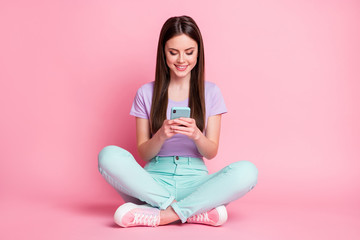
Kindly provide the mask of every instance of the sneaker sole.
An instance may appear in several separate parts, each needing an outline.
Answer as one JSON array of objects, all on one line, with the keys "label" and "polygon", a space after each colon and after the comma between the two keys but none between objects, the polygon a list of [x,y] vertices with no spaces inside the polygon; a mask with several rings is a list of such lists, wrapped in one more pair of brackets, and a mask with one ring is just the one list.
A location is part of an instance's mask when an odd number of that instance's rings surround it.
[{"label": "sneaker sole", "polygon": [[216,208],[218,212],[219,216],[219,220],[215,225],[215,226],[219,226],[223,224],[227,221],[228,216],[226,208],[224,205],[222,205]]}]

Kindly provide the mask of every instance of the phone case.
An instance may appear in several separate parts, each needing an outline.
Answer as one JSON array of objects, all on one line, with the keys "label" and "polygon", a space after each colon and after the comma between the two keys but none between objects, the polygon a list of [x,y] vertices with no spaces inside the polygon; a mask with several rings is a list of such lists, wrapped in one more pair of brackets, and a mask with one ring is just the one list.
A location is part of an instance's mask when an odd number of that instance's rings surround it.
[{"label": "phone case", "polygon": [[182,117],[189,118],[190,116],[190,108],[188,107],[173,107],[171,110],[171,118],[169,119],[174,119]]}]

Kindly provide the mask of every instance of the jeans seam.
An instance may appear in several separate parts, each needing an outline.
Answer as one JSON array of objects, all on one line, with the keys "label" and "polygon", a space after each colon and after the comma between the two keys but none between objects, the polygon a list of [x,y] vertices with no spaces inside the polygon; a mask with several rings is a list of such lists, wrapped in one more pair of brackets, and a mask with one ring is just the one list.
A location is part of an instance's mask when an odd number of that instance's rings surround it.
[{"label": "jeans seam", "polygon": [[179,217],[182,223],[185,223],[187,220],[183,214],[182,213],[180,208],[176,202],[175,202],[171,204],[171,206],[175,212]]}]

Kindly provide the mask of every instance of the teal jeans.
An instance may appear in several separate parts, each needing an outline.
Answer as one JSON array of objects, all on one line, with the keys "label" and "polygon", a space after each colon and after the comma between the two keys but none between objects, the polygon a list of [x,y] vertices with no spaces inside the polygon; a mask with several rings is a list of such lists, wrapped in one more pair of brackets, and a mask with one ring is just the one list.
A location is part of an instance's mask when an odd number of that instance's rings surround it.
[{"label": "teal jeans", "polygon": [[117,146],[106,146],[99,154],[98,163],[99,171],[108,183],[112,185],[121,195],[125,201],[137,201],[144,202],[162,210],[171,206],[184,224],[189,217],[196,214],[205,212],[221,205],[225,205],[243,196],[252,189],[253,189],[257,182],[258,171],[253,163],[246,161],[241,161],[235,162],[215,173],[209,174],[206,166],[202,158],[183,157],[179,156],[165,157],[156,157],[147,163],[144,168],[140,166],[129,152]]}]

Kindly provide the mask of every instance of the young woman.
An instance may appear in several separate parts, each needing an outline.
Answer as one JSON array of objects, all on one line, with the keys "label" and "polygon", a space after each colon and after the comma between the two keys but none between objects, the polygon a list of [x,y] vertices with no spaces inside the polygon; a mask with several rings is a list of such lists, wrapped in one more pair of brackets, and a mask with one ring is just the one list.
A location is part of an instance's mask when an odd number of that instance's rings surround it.
[{"label": "young woman", "polygon": [[[202,38],[199,28],[192,18],[185,16],[169,18],[163,26],[160,35],[158,44],[155,81],[144,85],[137,91],[130,114],[136,117],[136,129],[138,150],[142,159],[149,162],[143,168],[137,163],[129,152],[116,146],[107,146],[99,153],[99,171],[104,177],[122,196],[126,202],[117,209],[114,216],[115,222],[122,227],[139,226],[156,226],[168,224],[179,220],[183,223],[198,223],[219,226],[226,222],[227,216],[225,205],[243,196],[256,185],[258,172],[255,166],[247,161],[240,161],[232,163],[218,172],[209,175],[203,159],[213,159],[218,152],[221,118],[221,114],[227,112],[223,98],[219,89],[214,83],[204,82],[204,50]],[[181,118],[170,120],[170,111],[172,107],[188,107],[192,110],[190,118]]]}]

